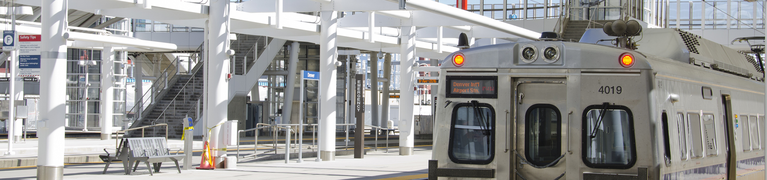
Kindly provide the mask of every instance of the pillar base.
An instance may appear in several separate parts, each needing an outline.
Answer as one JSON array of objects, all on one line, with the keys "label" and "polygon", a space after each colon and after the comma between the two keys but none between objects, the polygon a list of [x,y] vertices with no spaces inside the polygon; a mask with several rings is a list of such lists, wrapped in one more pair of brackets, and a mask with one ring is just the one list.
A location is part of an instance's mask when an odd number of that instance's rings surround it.
[{"label": "pillar base", "polygon": [[111,138],[111,134],[101,134],[101,140],[110,140]]},{"label": "pillar base", "polygon": [[63,180],[63,166],[46,166],[38,165],[37,168],[37,179],[42,180]]},{"label": "pillar base", "polygon": [[335,159],[335,151],[320,151],[321,156],[321,160],[324,161],[334,161]]},{"label": "pillar base", "polygon": [[405,156],[412,155],[413,153],[414,147],[400,147],[399,151],[400,153],[398,154]]}]

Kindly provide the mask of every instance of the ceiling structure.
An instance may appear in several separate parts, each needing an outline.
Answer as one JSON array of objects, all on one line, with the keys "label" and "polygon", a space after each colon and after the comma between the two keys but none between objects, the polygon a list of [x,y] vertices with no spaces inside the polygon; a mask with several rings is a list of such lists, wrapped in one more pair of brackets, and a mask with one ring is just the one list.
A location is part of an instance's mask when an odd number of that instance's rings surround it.
[{"label": "ceiling structure", "polygon": [[[404,10],[400,10],[399,1],[379,0],[253,0],[240,3],[232,3],[230,32],[252,35],[267,36],[294,41],[318,43],[320,38],[319,11],[339,11],[339,20],[337,46],[362,50],[400,53],[399,36],[399,26],[417,26],[416,49],[417,57],[436,58],[441,59],[457,50],[457,37],[462,31],[472,38],[496,38],[511,41],[537,40],[539,33],[430,0],[408,0]],[[68,0],[69,8],[99,16],[107,16],[138,19],[147,19],[172,24],[176,26],[204,27],[208,14],[209,0]],[[41,0],[16,0],[17,4],[40,7]],[[144,47],[143,50],[152,50],[153,48]]]}]

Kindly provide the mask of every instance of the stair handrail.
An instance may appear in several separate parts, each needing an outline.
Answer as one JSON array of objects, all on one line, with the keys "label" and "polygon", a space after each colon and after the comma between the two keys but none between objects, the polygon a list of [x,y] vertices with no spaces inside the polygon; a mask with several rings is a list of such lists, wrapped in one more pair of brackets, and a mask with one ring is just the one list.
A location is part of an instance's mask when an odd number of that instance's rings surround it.
[{"label": "stair handrail", "polygon": [[[164,120],[166,124],[168,120],[164,118],[167,111],[170,107],[170,105],[174,105],[175,107],[175,103],[182,92],[186,93],[187,85],[188,87],[189,83],[195,80],[194,75],[198,72],[200,68],[195,68],[193,73],[191,77],[187,80],[181,88],[176,94],[173,98],[163,109],[161,113],[158,117],[151,121],[152,123],[153,124],[162,117],[163,117]],[[187,96],[184,96],[184,101],[186,101]],[[196,86],[196,83],[193,83],[194,86]],[[203,94],[204,95],[200,96],[201,98],[205,95]],[[197,87],[193,87],[194,90]]]},{"label": "stair handrail", "polygon": [[565,4],[561,4],[560,14],[557,22],[555,26],[554,31],[561,36],[564,34],[565,27],[566,27],[569,21],[569,5],[570,5],[569,1],[565,1]]},{"label": "stair handrail", "polygon": [[[137,107],[143,107],[139,116],[135,116],[131,119],[129,123],[134,123],[138,120],[142,119],[147,114],[146,109],[152,109],[153,103],[155,99],[150,97],[148,105],[144,107],[145,102],[144,101],[144,97],[148,95],[155,88],[151,88],[141,95],[141,101],[139,101],[139,104],[135,104],[128,112],[133,112],[135,109],[138,113]],[[188,74],[195,74],[190,71],[198,72],[195,70],[200,69],[202,59],[205,42],[202,42],[197,48],[196,53],[192,53],[189,57],[189,61],[195,61],[195,67],[191,70],[187,71]],[[171,80],[174,84],[178,78],[176,77],[177,73],[173,73]],[[174,62],[178,60],[177,56]],[[172,63],[167,66],[174,65]],[[166,67],[166,71],[170,67]],[[159,95],[154,97],[161,97]],[[155,81],[155,85],[158,81]],[[128,113],[124,114],[127,116]],[[178,64],[178,62],[175,63]],[[164,90],[166,89],[161,89]],[[163,91],[158,91],[161,92]]]},{"label": "stair handrail", "polygon": [[[256,41],[256,43],[254,43],[252,48],[249,48],[248,52],[246,53],[245,53],[247,58],[247,54],[249,54],[252,52],[256,51],[256,53],[253,58],[254,63],[257,59],[258,61],[258,51],[256,50],[258,47],[258,41],[263,38],[266,38],[267,42],[268,41],[268,37],[264,36],[259,36],[259,37]],[[252,65],[250,66],[248,66],[247,61],[247,59],[245,59],[243,67],[245,68],[243,72],[243,76],[245,74],[251,69]],[[252,64],[255,65],[255,63]],[[268,42],[266,43],[268,44]]]},{"label": "stair handrail", "polygon": [[[173,81],[173,80],[177,79],[177,75],[178,69],[172,69],[176,71],[170,73],[171,67],[177,67],[175,64],[179,63],[180,57],[179,59],[177,55],[172,62],[166,66],[163,72],[160,77],[156,79],[151,88],[149,89],[141,95],[139,103],[134,105],[128,112],[141,111],[140,116],[134,116],[130,123],[132,123],[146,115],[145,110],[146,109],[152,109],[148,107],[150,107],[156,100],[159,96],[160,92],[161,92],[167,88],[169,81]],[[155,96],[145,101],[145,97],[153,95]],[[142,106],[144,109],[136,109]],[[143,105],[148,104],[147,107]],[[142,82],[135,82],[138,83],[144,83]]]}]

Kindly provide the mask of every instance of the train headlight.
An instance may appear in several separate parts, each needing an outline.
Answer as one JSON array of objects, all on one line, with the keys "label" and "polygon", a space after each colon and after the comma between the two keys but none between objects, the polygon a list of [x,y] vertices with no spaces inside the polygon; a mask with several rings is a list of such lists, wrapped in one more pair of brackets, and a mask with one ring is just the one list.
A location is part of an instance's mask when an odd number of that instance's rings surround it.
[{"label": "train headlight", "polygon": [[521,53],[522,61],[526,63],[530,63],[534,62],[537,58],[537,51],[535,47],[531,45],[527,45],[523,47]]},{"label": "train headlight", "polygon": [[557,47],[553,47],[553,46],[551,47],[546,47],[543,52],[544,57],[544,61],[545,61],[548,63],[552,63],[557,61],[559,57],[559,51]]},{"label": "train headlight", "polygon": [[628,53],[622,53],[620,57],[620,64],[624,67],[629,67],[633,66],[634,62],[634,58],[632,54]]},{"label": "train headlight", "polygon": [[454,55],[453,60],[453,62],[454,66],[459,67],[461,67],[464,63],[464,59],[465,61],[463,54],[457,53],[459,54]]}]

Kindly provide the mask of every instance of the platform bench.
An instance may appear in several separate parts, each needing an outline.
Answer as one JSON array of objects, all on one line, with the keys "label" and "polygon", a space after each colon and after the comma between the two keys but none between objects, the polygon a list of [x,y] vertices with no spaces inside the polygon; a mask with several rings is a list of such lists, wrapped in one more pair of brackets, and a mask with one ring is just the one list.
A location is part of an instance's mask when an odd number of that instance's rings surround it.
[{"label": "platform bench", "polygon": [[127,158],[128,158],[127,152],[129,151],[127,146],[126,145],[127,141],[124,140],[126,139],[121,139],[120,143],[119,143],[115,153],[114,154],[110,154],[106,149],[105,147],[104,151],[106,152],[106,155],[99,155],[100,159],[105,162],[105,166],[104,170],[102,174],[105,174],[108,168],[113,161],[123,161],[124,167],[126,174],[128,171],[130,166],[128,166],[127,162],[128,162]]}]

